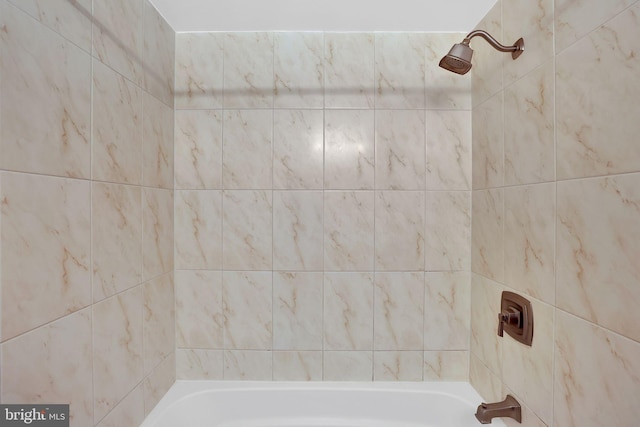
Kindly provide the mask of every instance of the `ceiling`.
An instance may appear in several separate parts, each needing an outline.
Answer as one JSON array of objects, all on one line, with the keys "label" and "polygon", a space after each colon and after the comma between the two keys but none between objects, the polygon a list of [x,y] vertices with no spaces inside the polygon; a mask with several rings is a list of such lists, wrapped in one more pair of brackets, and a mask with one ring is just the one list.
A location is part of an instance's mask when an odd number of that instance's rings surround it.
[{"label": "ceiling", "polygon": [[394,0],[390,1],[370,0],[150,0],[176,32],[205,31],[414,31],[437,32],[470,32],[497,0]]}]

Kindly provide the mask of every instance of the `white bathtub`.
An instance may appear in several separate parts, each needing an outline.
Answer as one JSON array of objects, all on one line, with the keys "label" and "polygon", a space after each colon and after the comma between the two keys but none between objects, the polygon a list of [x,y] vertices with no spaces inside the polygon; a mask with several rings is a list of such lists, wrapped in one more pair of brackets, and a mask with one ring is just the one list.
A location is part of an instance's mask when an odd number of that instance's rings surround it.
[{"label": "white bathtub", "polygon": [[[458,382],[391,383],[280,382],[177,381],[145,420],[141,427],[473,427],[481,426],[474,416],[476,408],[481,402],[481,398],[468,383]],[[503,422],[495,418],[492,425],[504,427]]]}]

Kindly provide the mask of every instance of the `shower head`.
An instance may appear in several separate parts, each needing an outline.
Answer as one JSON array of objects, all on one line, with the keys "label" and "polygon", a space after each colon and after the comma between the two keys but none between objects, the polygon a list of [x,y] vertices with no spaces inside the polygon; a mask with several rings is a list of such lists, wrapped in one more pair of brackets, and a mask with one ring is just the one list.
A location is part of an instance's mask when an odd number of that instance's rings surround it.
[{"label": "shower head", "polygon": [[506,46],[501,44],[488,33],[482,30],[475,30],[467,35],[462,42],[454,45],[450,50],[448,54],[441,59],[439,66],[449,71],[462,75],[466,74],[472,68],[471,59],[473,55],[473,51],[470,47],[470,42],[473,37],[479,36],[485,39],[493,47],[497,50],[503,52],[511,52],[513,60],[517,59],[521,55],[524,50],[524,42],[522,38],[518,39],[512,46]]}]

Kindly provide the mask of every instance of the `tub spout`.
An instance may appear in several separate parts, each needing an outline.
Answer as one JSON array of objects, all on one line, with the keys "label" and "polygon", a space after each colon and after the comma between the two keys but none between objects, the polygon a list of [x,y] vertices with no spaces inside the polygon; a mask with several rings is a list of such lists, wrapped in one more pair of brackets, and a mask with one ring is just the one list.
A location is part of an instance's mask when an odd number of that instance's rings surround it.
[{"label": "tub spout", "polygon": [[512,418],[520,423],[521,423],[521,406],[517,400],[511,395],[508,395],[504,401],[495,403],[483,403],[478,406],[475,416],[479,420],[481,424],[490,424],[495,417],[505,417]]}]

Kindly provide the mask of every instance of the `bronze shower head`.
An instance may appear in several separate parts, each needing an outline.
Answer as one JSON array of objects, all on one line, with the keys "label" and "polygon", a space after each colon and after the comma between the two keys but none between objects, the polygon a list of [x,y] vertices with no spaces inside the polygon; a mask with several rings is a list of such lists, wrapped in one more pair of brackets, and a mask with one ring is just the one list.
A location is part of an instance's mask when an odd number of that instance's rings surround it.
[{"label": "bronze shower head", "polygon": [[513,60],[517,59],[521,55],[524,50],[524,42],[522,38],[518,39],[514,45],[510,46],[505,46],[501,44],[488,33],[482,30],[475,30],[467,35],[462,42],[454,45],[446,56],[441,59],[439,66],[449,71],[462,75],[466,74],[472,68],[471,60],[473,52],[469,45],[472,38],[476,36],[480,36],[486,40],[494,48],[502,52],[511,52]]}]

